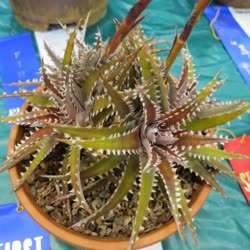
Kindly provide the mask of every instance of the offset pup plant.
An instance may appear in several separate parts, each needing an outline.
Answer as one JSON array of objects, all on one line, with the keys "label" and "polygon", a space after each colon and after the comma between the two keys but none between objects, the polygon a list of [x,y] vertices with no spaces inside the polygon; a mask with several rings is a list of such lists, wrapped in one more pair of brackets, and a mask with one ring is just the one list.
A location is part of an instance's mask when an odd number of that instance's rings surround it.
[{"label": "offset pup plant", "polygon": [[[196,243],[196,235],[189,207],[189,197],[182,182],[186,177],[182,173],[193,173],[224,196],[226,195],[214,177],[216,173],[221,172],[239,181],[235,174],[222,163],[221,159],[242,159],[246,157],[225,151],[216,146],[228,140],[213,133],[215,128],[238,117],[250,109],[250,104],[244,101],[221,103],[211,98],[214,92],[225,82],[219,79],[220,71],[200,92],[196,89],[198,82],[189,51],[183,47],[189,35],[209,1],[199,0],[180,36],[176,36],[166,61],[161,61],[155,53],[162,52],[154,47],[159,42],[146,38],[138,24],[144,19],[139,17],[142,12],[151,1],[139,0],[121,24],[117,23],[117,31],[110,43],[104,43],[100,34],[97,34],[95,48],[90,47],[77,37],[78,29],[82,28],[81,35],[84,40],[87,21],[80,20],[70,35],[63,58],[56,56],[47,45],[46,49],[55,65],[51,66],[42,62],[41,71],[42,80],[34,83],[25,82],[12,84],[20,86],[35,84],[40,86],[39,91],[27,92],[21,89],[18,93],[0,95],[2,98],[19,96],[26,99],[29,105],[28,109],[10,117],[1,118],[0,121],[18,125],[25,129],[23,139],[16,145],[15,149],[1,166],[1,172],[21,164],[25,167],[13,189],[17,191],[27,180],[32,187],[39,178],[55,184],[57,192],[50,205],[57,203],[63,204],[68,218],[66,226],[79,231],[118,207],[126,199],[131,199],[131,193],[138,193],[138,199],[131,228],[129,249],[132,249],[141,230],[145,215],[154,192],[158,192],[165,201],[175,221],[181,238],[185,237],[183,228],[186,223]],[[111,190],[100,207],[93,204],[91,200],[95,192],[106,188]],[[180,51],[182,55],[182,72],[178,79],[170,73],[171,67]],[[55,165],[47,164],[55,157]],[[72,213],[74,209],[80,213]]]}]

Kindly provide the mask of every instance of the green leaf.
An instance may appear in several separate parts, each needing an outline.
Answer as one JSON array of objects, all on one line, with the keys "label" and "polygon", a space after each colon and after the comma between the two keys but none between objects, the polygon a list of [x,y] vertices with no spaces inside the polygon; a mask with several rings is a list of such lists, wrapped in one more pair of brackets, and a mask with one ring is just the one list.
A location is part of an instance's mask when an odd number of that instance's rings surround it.
[{"label": "green leaf", "polygon": [[101,179],[100,179],[91,184],[88,185],[83,188],[83,192],[84,194],[86,193],[90,193],[99,189],[103,189],[104,186],[107,186],[109,181],[108,178],[103,178]]},{"label": "green leaf", "polygon": [[139,170],[139,163],[138,156],[133,155],[135,156],[130,156],[130,157],[126,166],[122,177],[116,189],[110,198],[105,204],[105,205],[91,215],[81,220],[75,224],[70,227],[80,226],[91,221],[96,219],[105,214],[109,211],[116,207],[119,202],[121,202],[124,197],[132,187],[133,183],[134,183]]},{"label": "green leaf", "polygon": [[[74,29],[70,34],[66,47],[64,54],[63,60],[63,64],[62,65],[64,71],[66,68],[66,66],[71,64],[71,59],[74,48],[74,45],[78,29],[80,28],[83,23],[84,20],[81,18],[77,24],[74,28]],[[87,20],[86,18],[85,22]]]},{"label": "green leaf", "polygon": [[26,170],[23,174],[21,178],[17,180],[16,184],[14,186],[14,190],[17,190],[27,179],[33,172],[41,162],[53,149],[58,143],[53,136],[51,137],[46,137],[41,140],[40,140],[39,144],[41,144],[41,145],[38,149],[36,154],[34,154],[34,158],[29,165]]},{"label": "green leaf", "polygon": [[107,80],[102,77],[103,79],[103,84],[107,91],[108,95],[111,99],[112,100],[112,104],[114,105],[116,110],[121,118],[124,118],[129,114],[130,110],[128,104],[123,100],[123,96],[122,93],[117,90],[117,88],[113,87]]},{"label": "green leaf", "polygon": [[140,231],[142,225],[143,219],[145,215],[151,196],[154,179],[154,174],[155,170],[153,167],[151,170],[147,172],[143,171],[143,169],[147,164],[147,157],[141,157],[141,162],[142,172],[140,177],[141,181],[140,187],[138,204],[137,206],[135,218],[133,222],[133,228],[130,240],[128,249],[132,249],[133,246],[136,241]]},{"label": "green leaf", "polygon": [[106,62],[102,64],[98,64],[91,72],[89,72],[87,77],[84,82],[82,86],[83,91],[83,95],[88,98],[90,97],[97,83],[99,82],[100,78],[100,74],[104,74],[105,76],[105,72],[108,71],[110,72],[112,67],[117,67],[117,65],[120,61],[121,59],[118,55],[118,57]]},{"label": "green leaf", "polygon": [[186,125],[182,125],[181,128],[184,129],[196,131],[199,131],[217,127],[217,126],[222,125],[238,117],[250,109],[250,103],[247,103],[243,105],[236,110],[234,110],[228,113],[217,115],[211,116],[208,118],[198,119],[194,119],[190,121],[187,122]]},{"label": "green leaf", "polygon": [[0,98],[7,98],[16,97],[20,97],[25,99],[34,97],[35,99],[35,97],[40,98],[48,98],[49,96],[48,94],[40,92],[32,92],[34,91],[28,92],[24,92],[21,88],[20,91],[15,93],[9,94],[4,94],[0,95]]},{"label": "green leaf", "polygon": [[56,119],[56,117],[46,110],[34,110],[36,111],[32,111],[24,113],[19,113],[16,115],[0,118],[0,122],[13,123],[13,124],[28,125],[33,125],[36,123],[43,123],[51,119]]},{"label": "green leaf", "polygon": [[109,108],[105,108],[101,111],[95,114],[92,118],[93,125],[95,126],[104,125],[102,124],[106,121],[116,113],[116,112],[113,108],[112,106],[107,107]]},{"label": "green leaf", "polygon": [[[176,177],[175,184],[178,195],[177,195],[180,201],[179,202],[179,209],[181,209],[182,214],[188,226],[191,233],[193,239],[196,245],[197,245],[197,238],[194,225],[193,222],[193,220],[191,216],[190,209],[188,205],[188,201],[185,196],[184,190],[182,188],[181,184],[179,180],[176,175]],[[163,194],[164,198],[166,199],[167,203],[171,210],[171,207],[168,194],[167,195],[166,187],[161,175],[159,174],[157,177],[158,185],[160,189]]]},{"label": "green leaf", "polygon": [[123,86],[126,81],[126,80],[129,76],[131,74],[131,70],[130,70],[134,63],[138,54],[141,49],[140,47],[138,50],[137,50],[126,58],[124,62],[118,66],[115,72],[115,76],[113,71],[111,74],[112,74],[115,79],[116,77],[116,83],[117,89],[121,90],[124,86]]},{"label": "green leaf", "polygon": [[106,108],[110,107],[112,105],[112,101],[108,97],[103,95],[104,96],[97,96],[97,98],[95,98],[92,111],[94,115],[95,114],[96,114],[100,112]]},{"label": "green leaf", "polygon": [[193,59],[188,48],[185,49],[187,62],[188,68],[188,78],[187,78],[189,83],[192,83],[195,79],[195,71],[193,61]]},{"label": "green leaf", "polygon": [[112,155],[102,159],[90,166],[88,168],[81,171],[81,178],[85,179],[94,177],[106,173],[119,165],[126,157],[126,156],[117,155]]},{"label": "green leaf", "polygon": [[28,81],[20,82],[13,82],[9,84],[6,85],[11,86],[18,86],[16,87],[25,86],[39,86],[43,84],[43,82],[38,80],[31,80],[33,81],[26,80]]},{"label": "green leaf", "polygon": [[49,128],[43,128],[33,133],[28,139],[23,139],[25,140],[20,143],[22,144],[17,145],[14,150],[8,157],[6,161],[0,165],[0,173],[14,166],[29,155],[36,151],[36,150],[42,146],[44,137],[50,137],[53,131]]},{"label": "green leaf", "polygon": [[141,146],[140,141],[139,134],[139,130],[138,128],[125,134],[119,135],[113,137],[109,137],[101,139],[85,140],[73,140],[75,139],[68,140],[60,139],[58,140],[62,142],[71,145],[76,145],[89,150],[106,151],[108,155],[109,154],[114,153],[112,154],[120,153],[124,154],[128,153],[132,153],[140,149]]},{"label": "green leaf", "polygon": [[45,96],[28,96],[24,98],[34,106],[45,107],[50,107],[54,105],[54,103],[49,97]]},{"label": "green leaf", "polygon": [[166,85],[164,77],[162,73],[161,63],[156,55],[153,53],[154,47],[151,48],[150,45],[143,36],[143,32],[139,29],[139,33],[140,37],[144,42],[142,50],[139,54],[140,64],[142,72],[142,76],[144,77],[146,83],[150,78],[155,77],[155,83],[150,86],[149,90],[148,90],[152,100],[159,104],[162,108],[164,112],[168,111],[169,109],[168,91],[168,86]]},{"label": "green leaf", "polygon": [[183,226],[181,218],[182,215],[180,210],[179,209],[181,206],[182,199],[183,197],[181,196],[179,179],[177,177],[173,169],[168,161],[164,158],[162,158],[162,162],[160,163],[158,167],[160,175],[162,179],[165,184],[165,187],[169,198],[170,204],[170,209],[176,223],[177,228],[180,236],[183,240],[185,237],[185,235],[183,230]]},{"label": "green leaf", "polygon": [[218,191],[219,193],[225,197],[227,197],[227,196],[214,177],[214,175],[213,173],[208,171],[207,168],[202,164],[205,164],[201,162],[197,159],[193,157],[190,157],[186,156],[186,158],[188,162],[189,168],[193,170],[196,173],[203,179],[212,187]]},{"label": "green leaf", "polygon": [[224,81],[222,81],[218,83],[218,79],[221,73],[221,71],[219,71],[216,75],[211,81],[211,82],[204,87],[197,96],[197,98],[198,104],[202,104],[206,99],[206,98],[210,96],[222,85],[223,85]]},{"label": "green leaf", "polygon": [[235,173],[219,160],[218,159],[214,159],[210,158],[211,159],[207,160],[208,164],[218,171],[223,173],[229,176],[233,179],[240,183],[241,181],[239,177],[238,176],[237,177]]},{"label": "green leaf", "polygon": [[194,147],[191,149],[186,149],[185,151],[190,153],[195,156],[196,155],[200,156],[206,159],[210,160],[210,158],[219,159],[246,159],[250,157],[245,155],[239,154],[237,154],[223,150],[212,147],[200,146],[202,147]]},{"label": "green leaf", "polygon": [[76,137],[85,140],[100,139],[104,137],[108,137],[117,135],[122,134],[129,131],[129,128],[128,128],[124,126],[102,127],[79,127],[66,125],[62,125],[48,124],[48,126],[49,126],[55,130],[71,136],[72,137]]},{"label": "green leaf", "polygon": [[231,102],[227,103],[221,103],[216,105],[212,104],[211,105],[207,104],[207,105],[201,108],[201,111],[196,113],[197,117],[200,119],[204,118],[208,118],[212,116],[219,115],[232,112],[234,110],[236,110],[244,104],[246,102],[243,100],[242,100],[232,103]]},{"label": "green leaf", "polygon": [[80,148],[74,145],[72,145],[69,152],[69,159],[70,177],[70,181],[72,185],[74,192],[75,195],[77,200],[84,209],[90,214],[92,213],[92,212],[87,203],[83,193],[81,180],[80,175],[80,156],[81,152]]}]

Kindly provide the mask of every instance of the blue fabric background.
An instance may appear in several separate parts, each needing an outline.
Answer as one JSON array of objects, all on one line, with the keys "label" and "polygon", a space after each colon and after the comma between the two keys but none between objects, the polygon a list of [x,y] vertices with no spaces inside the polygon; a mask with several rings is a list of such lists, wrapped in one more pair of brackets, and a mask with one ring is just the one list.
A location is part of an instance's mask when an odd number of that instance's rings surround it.
[{"label": "blue fabric background", "polygon": [[[232,199],[228,200],[225,199],[215,192],[212,191],[207,201],[196,217],[195,224],[197,228],[199,245],[199,249],[204,250],[240,250],[249,249],[250,243],[250,223],[249,208],[242,193],[238,184],[223,175],[219,178],[223,188]],[[197,73],[200,74],[200,86],[204,85],[222,68],[223,70],[222,77],[227,79],[225,85],[217,92],[216,97],[222,101],[243,99],[250,101],[250,92],[220,41],[214,39],[209,28],[209,23],[203,15],[201,20],[190,37],[188,44],[190,50],[193,55]],[[159,39],[172,39],[176,26],[180,32],[196,1],[194,0],[153,0],[146,12],[149,12],[149,15],[142,25],[147,36],[155,36]],[[93,42],[93,37],[98,25],[105,38],[110,38],[114,32],[114,28],[112,19],[115,17],[121,20],[125,15],[135,1],[136,0],[109,0],[108,11],[106,17],[97,24],[89,28],[87,35],[87,42]],[[0,1],[0,37],[6,37],[20,33],[26,30],[16,23],[14,16],[6,0]],[[187,244],[182,243],[177,234],[162,242],[164,249],[189,250],[195,249],[190,236],[187,231]],[[8,175],[5,173],[0,175],[0,187],[1,193],[0,200],[0,204],[5,204],[15,201],[15,196],[11,193],[11,188]],[[230,129],[238,135],[245,133],[250,133],[250,115],[246,113],[241,120],[236,120],[231,124]],[[8,126],[0,123],[0,160],[6,156],[8,135]],[[76,250],[76,248],[66,245],[51,236],[51,250]],[[176,64],[173,68],[173,73],[178,75],[180,59],[178,59]],[[2,100],[0,98],[0,115],[3,115],[5,108]]]},{"label": "blue fabric background", "polygon": [[[216,14],[218,7],[220,12],[216,21],[213,26],[232,59],[240,72],[242,76],[249,88],[250,88],[250,72],[249,74],[250,66],[250,58],[249,53],[240,53],[240,47],[244,47],[246,51],[250,51],[250,39],[246,33],[241,29],[239,25],[234,19],[231,13],[228,8],[229,7],[216,5],[216,7],[211,5],[206,9],[204,13],[210,21],[213,19]],[[249,16],[249,22],[250,20],[250,14]]]},{"label": "blue fabric background", "polygon": [[[31,250],[45,249],[49,249],[49,234],[45,231],[36,223],[34,221],[24,209],[22,212],[17,212],[17,204],[9,204],[0,206],[1,223],[0,232],[0,242],[5,243],[5,247],[0,245],[0,249],[8,249],[9,244],[11,250],[20,250],[25,248]],[[14,241],[14,246],[12,245]],[[13,226],[15,227],[13,230]]]}]

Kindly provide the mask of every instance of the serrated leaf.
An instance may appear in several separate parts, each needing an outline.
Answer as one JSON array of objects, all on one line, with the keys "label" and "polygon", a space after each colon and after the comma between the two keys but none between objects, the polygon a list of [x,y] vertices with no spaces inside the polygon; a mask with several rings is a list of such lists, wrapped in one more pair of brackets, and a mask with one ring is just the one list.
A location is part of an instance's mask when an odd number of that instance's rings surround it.
[{"label": "serrated leaf", "polygon": [[70,179],[74,192],[75,196],[76,194],[77,199],[82,207],[90,214],[92,214],[92,212],[87,203],[83,193],[81,180],[80,175],[80,157],[81,151],[78,146],[72,145],[70,148],[69,155],[69,159]]},{"label": "serrated leaf", "polygon": [[[143,45],[142,49],[139,54],[139,63],[141,67],[142,76],[145,82],[146,82],[150,79],[155,78],[155,82],[149,87],[148,92],[148,93],[153,101],[157,103],[163,110],[164,111],[168,111],[169,107],[169,104],[167,96],[168,96],[168,87],[165,83],[165,80],[162,73],[161,63],[157,56],[153,53],[154,47],[151,48],[149,43],[148,42],[143,36],[142,30],[138,27],[138,32],[140,39],[144,42],[141,46]],[[138,42],[136,39],[135,43],[138,44]]]},{"label": "serrated leaf", "polygon": [[[117,67],[121,59],[118,55],[117,59],[116,57],[111,59],[108,61],[102,64],[98,64],[91,72],[90,71],[82,86],[83,95],[87,98],[89,98],[91,95],[95,87],[98,83],[98,80],[100,80],[100,74],[104,74],[105,76],[105,72],[108,71],[110,72],[110,69],[114,67]],[[123,56],[122,54],[121,56]]]},{"label": "serrated leaf", "polygon": [[227,197],[227,196],[224,191],[220,186],[216,180],[213,173],[208,171],[206,167],[205,168],[204,163],[201,162],[197,159],[193,157],[186,156],[186,158],[188,162],[189,168],[193,170],[196,173],[203,179],[212,187],[218,191],[219,193],[225,197]]},{"label": "serrated leaf", "polygon": [[211,82],[204,87],[197,96],[197,102],[198,104],[202,104],[206,99],[207,98],[213,94],[222,84],[223,86],[224,81],[222,81],[218,83],[218,79],[221,73],[221,71],[219,71],[216,75],[211,81]]},{"label": "serrated leaf", "polygon": [[14,190],[17,190],[27,179],[33,172],[41,162],[53,149],[58,143],[59,142],[55,140],[54,136],[50,137],[46,137],[39,141],[39,145],[40,143],[41,145],[38,149],[37,153],[35,155],[34,153],[34,158],[29,165],[24,173],[21,178],[17,180],[16,184],[14,186]]},{"label": "serrated leaf", "polygon": [[179,210],[179,206],[181,199],[179,196],[177,199],[177,189],[176,189],[179,185],[179,181],[173,169],[170,164],[166,159],[162,158],[162,160],[158,167],[160,175],[165,185],[166,190],[169,198],[170,204],[170,209],[176,223],[177,228],[180,236],[183,240],[185,237],[185,235],[183,230],[183,226],[181,218],[182,214]]},{"label": "serrated leaf", "polygon": [[28,96],[24,98],[34,106],[45,107],[50,107],[54,105],[54,103],[49,97],[43,96]]},{"label": "serrated leaf", "polygon": [[219,138],[206,135],[190,134],[184,134],[179,137],[179,139],[175,143],[176,146],[181,147],[185,146],[186,147],[190,146],[194,147],[199,145],[216,144],[223,143],[229,140],[224,138]]},{"label": "serrated leaf", "polygon": [[64,54],[62,66],[64,71],[66,67],[66,66],[70,64],[71,64],[71,59],[74,48],[74,45],[77,34],[78,29],[80,28],[83,23],[84,20],[81,18],[78,22],[74,29],[70,34],[66,47]]},{"label": "serrated leaf", "polygon": [[44,40],[44,47],[47,54],[54,64],[54,65],[58,67],[58,68],[62,66],[61,58],[58,57],[52,50]]},{"label": "serrated leaf", "polygon": [[106,96],[102,95],[104,96],[98,96],[98,98],[95,98],[93,105],[93,109],[92,110],[93,114],[96,114],[100,112],[106,108],[110,107],[112,104],[111,100]]},{"label": "serrated leaf", "polygon": [[211,105],[207,104],[206,106],[201,108],[201,111],[196,113],[196,116],[200,119],[205,118],[209,118],[209,117],[218,115],[233,112],[231,111],[236,110],[246,102],[243,100],[241,100],[233,103],[229,102],[229,103],[212,104]]},{"label": "serrated leaf", "polygon": [[9,94],[4,94],[0,95],[0,98],[7,98],[16,97],[20,97],[25,99],[31,97],[43,97],[48,98],[49,95],[41,92],[32,92],[34,91],[29,92],[25,92],[21,90],[20,91],[20,92],[13,93]]},{"label": "serrated leaf", "polygon": [[[9,84],[6,85],[10,86],[18,86],[16,87],[25,86],[39,86],[43,84],[43,82],[38,80],[35,80],[35,79],[31,81],[28,80],[23,82],[13,82]],[[2,85],[4,85],[3,83]]]},{"label": "serrated leaf", "polygon": [[103,125],[104,122],[108,120],[111,116],[115,114],[116,112],[111,105],[110,107],[106,108],[105,108],[101,111],[97,113],[92,117],[92,121],[94,126],[98,126]]},{"label": "serrated leaf", "polygon": [[43,138],[51,135],[52,131],[50,128],[44,128],[35,132],[27,139],[15,148],[15,151],[9,155],[6,161],[0,165],[0,172],[2,172],[14,166],[29,155],[36,151],[42,145],[42,141],[41,141]]},{"label": "serrated leaf", "polygon": [[229,176],[233,179],[240,183],[241,181],[239,177],[230,169],[224,164],[220,160],[216,159],[209,158],[211,159],[207,160],[208,164],[212,166],[212,167],[220,172],[221,172]]},{"label": "serrated leaf", "polygon": [[195,79],[195,71],[193,61],[193,59],[188,48],[185,49],[186,54],[188,69],[188,78],[187,78],[189,83],[192,83]]},{"label": "serrated leaf", "polygon": [[235,119],[250,109],[250,103],[247,103],[243,105],[236,110],[231,111],[231,112],[219,115],[210,116],[209,118],[198,119],[194,119],[190,121],[189,121],[184,125],[181,126],[182,129],[192,130],[195,131],[199,131],[217,127],[217,126],[222,125],[226,123],[231,121],[231,120]]},{"label": "serrated leaf", "polygon": [[148,126],[155,121],[158,117],[159,116],[156,104],[147,96],[145,95],[140,95],[140,97],[143,107],[144,118],[144,122],[142,126],[142,129],[143,133],[144,133]]},{"label": "serrated leaf", "polygon": [[[188,202],[185,196],[184,191],[181,186],[180,183],[181,182],[177,180],[176,185],[177,183],[176,187],[179,193],[180,202],[179,206],[183,215],[184,219],[185,220],[190,231],[193,239],[196,245],[197,245],[197,238],[191,215],[189,205],[188,207]],[[164,198],[165,198],[167,203],[169,207],[171,207],[169,199],[164,182],[159,173],[156,178],[157,178],[158,182],[158,186],[163,194]]]},{"label": "serrated leaf", "polygon": [[196,148],[198,147],[194,147],[191,149],[186,149],[186,152],[190,152],[194,155],[197,155],[202,156],[208,159],[211,157],[211,158],[224,159],[246,159],[250,157],[248,156],[234,153],[212,147],[200,146],[202,147]]},{"label": "serrated leaf", "polygon": [[139,170],[139,163],[138,156],[133,155],[135,156],[130,156],[130,157],[126,166],[122,177],[116,189],[110,198],[105,204],[105,205],[91,215],[83,219],[71,226],[72,227],[79,226],[81,225],[89,222],[96,219],[101,216],[105,214],[109,211],[113,209],[118,203],[122,201],[123,198],[128,192],[131,189]]},{"label": "serrated leaf", "polygon": [[101,77],[103,80],[103,84],[107,91],[108,95],[111,99],[112,100],[112,104],[114,105],[117,112],[121,118],[124,118],[129,114],[130,110],[128,104],[124,101],[122,93],[118,92],[118,90],[111,85],[107,80],[102,77]]},{"label": "serrated leaf", "polygon": [[132,248],[135,243],[140,231],[140,228],[142,224],[144,215],[145,215],[150,199],[152,191],[154,176],[155,169],[153,168],[149,171],[143,171],[145,169],[143,168],[147,166],[147,156],[146,158],[144,154],[144,158],[143,155],[140,160],[141,168],[142,166],[142,172],[140,177],[141,185],[140,183],[139,197],[135,217],[133,223],[133,227],[128,249],[132,249]]},{"label": "serrated leaf", "polygon": [[191,99],[189,100],[180,106],[170,111],[163,114],[159,119],[159,125],[162,125],[167,124],[164,126],[170,126],[187,119],[191,116],[195,108],[196,102],[196,100],[195,99]]},{"label": "serrated leaf", "polygon": [[30,125],[34,125],[35,123],[39,124],[41,123],[39,122],[44,123],[44,121],[55,120],[56,118],[56,116],[52,115],[49,111],[45,110],[37,110],[28,112],[24,113],[19,113],[16,115],[0,118],[0,122],[11,123],[15,124],[19,124],[23,125],[25,124]]},{"label": "serrated leaf", "polygon": [[107,151],[108,154],[113,153],[124,153],[124,154],[128,153],[133,152],[140,149],[141,145],[140,144],[139,133],[139,129],[136,129],[123,135],[118,135],[114,137],[110,138],[111,137],[101,139],[87,140],[72,140],[60,139],[58,140],[62,142],[71,145],[76,145],[83,148],[91,150],[98,150]]},{"label": "serrated leaf", "polygon": [[126,81],[126,79],[131,72],[130,73],[130,69],[135,61],[138,54],[141,49],[140,47],[138,50],[137,50],[125,60],[123,64],[120,65],[120,67],[118,67],[116,71],[119,70],[115,76],[113,71],[112,74],[116,78],[119,78],[117,79],[116,79],[116,83],[117,89],[121,90],[123,86]]},{"label": "serrated leaf", "polygon": [[48,126],[49,126],[55,130],[71,136],[72,137],[78,137],[84,140],[100,139],[106,137],[114,136],[117,135],[122,134],[129,131],[129,128],[128,128],[124,126],[102,127],[80,127],[64,125],[48,124]]},{"label": "serrated leaf", "polygon": [[46,72],[43,61],[42,62],[42,70],[43,80],[45,85],[47,89],[51,91],[54,95],[62,99],[63,98],[56,86],[56,84],[53,84],[50,79]]}]

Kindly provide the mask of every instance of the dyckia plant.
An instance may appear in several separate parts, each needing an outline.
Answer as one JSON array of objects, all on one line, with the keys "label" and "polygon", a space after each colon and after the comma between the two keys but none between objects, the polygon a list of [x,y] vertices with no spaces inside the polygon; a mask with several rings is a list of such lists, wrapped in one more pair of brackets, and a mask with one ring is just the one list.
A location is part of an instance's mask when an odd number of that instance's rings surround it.
[{"label": "dyckia plant", "polygon": [[[77,38],[78,29],[82,26],[82,39],[86,30],[86,23],[80,22],[70,34],[63,58],[56,56],[49,47],[45,47],[55,65],[49,66],[42,62],[41,72],[42,80],[36,84],[41,86],[40,91],[28,92],[21,90],[16,94],[2,94],[1,98],[17,96],[25,98],[29,104],[29,109],[10,117],[1,118],[0,121],[24,126],[29,132],[1,166],[1,172],[10,168],[32,156],[30,162],[14,187],[15,191],[20,187],[58,145],[62,145],[65,150],[58,175],[46,175],[42,176],[61,183],[60,187],[63,199],[68,199],[70,206],[76,202],[85,211],[87,215],[72,223],[71,228],[80,227],[104,215],[118,205],[133,188],[134,183],[139,183],[138,202],[133,221],[133,226],[129,248],[132,248],[138,236],[154,187],[158,187],[167,203],[175,221],[181,238],[184,238],[183,226],[186,222],[196,242],[195,231],[189,209],[189,201],[186,196],[186,192],[181,183],[180,168],[193,172],[220,193],[226,195],[215,179],[215,173],[220,172],[239,180],[221,161],[223,159],[244,158],[244,156],[224,151],[216,146],[223,143],[228,139],[217,136],[214,132],[215,128],[238,117],[250,108],[250,104],[243,101],[221,103],[211,98],[213,94],[225,81],[219,80],[220,72],[201,90],[197,91],[198,80],[193,67],[192,58],[188,50],[182,47],[202,9],[199,4],[203,3],[203,9],[210,1],[199,1],[191,17],[192,25],[186,25],[181,36],[175,38],[172,48],[165,62],[160,60],[157,56],[156,42],[145,37],[137,24],[142,20],[139,16],[150,1],[138,1],[121,24],[117,23],[118,29],[110,43],[102,42],[101,34],[97,35],[94,49]],[[116,168],[120,168],[122,173],[111,196],[102,207],[97,209],[87,202],[86,194],[95,188],[100,188],[99,182],[103,180],[113,181],[106,177]],[[176,56],[182,48],[182,70],[179,78],[172,76],[170,70]],[[32,83],[25,82],[14,85],[26,86]],[[88,188],[88,180],[93,180],[91,188]]]}]

